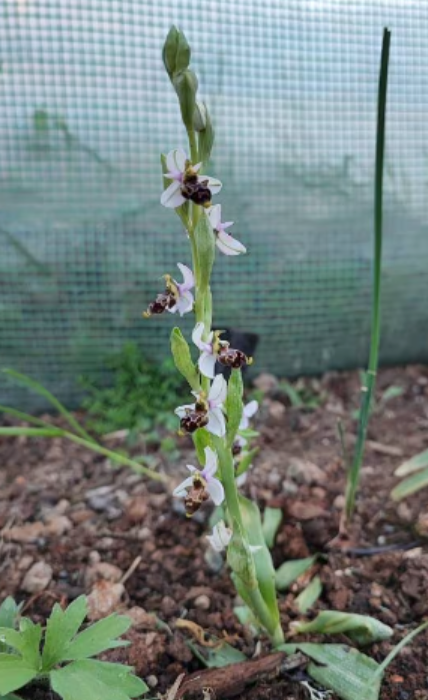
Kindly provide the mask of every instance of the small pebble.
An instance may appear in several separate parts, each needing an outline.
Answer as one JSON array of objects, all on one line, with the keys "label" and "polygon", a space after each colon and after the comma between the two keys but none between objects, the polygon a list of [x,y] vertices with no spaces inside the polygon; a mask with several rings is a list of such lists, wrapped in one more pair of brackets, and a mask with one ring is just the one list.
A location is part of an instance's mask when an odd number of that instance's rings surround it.
[{"label": "small pebble", "polygon": [[152,675],[150,675],[146,677],[146,681],[147,685],[151,688],[155,688],[158,684],[158,680],[156,676]]},{"label": "small pebble", "polygon": [[208,610],[210,607],[210,603],[211,603],[210,599],[207,595],[203,594],[200,594],[194,601],[194,606],[202,610]]},{"label": "small pebble", "polygon": [[34,593],[42,591],[47,588],[52,578],[53,571],[50,565],[43,561],[39,561],[30,568],[25,575],[21,585],[22,590],[28,593]]}]

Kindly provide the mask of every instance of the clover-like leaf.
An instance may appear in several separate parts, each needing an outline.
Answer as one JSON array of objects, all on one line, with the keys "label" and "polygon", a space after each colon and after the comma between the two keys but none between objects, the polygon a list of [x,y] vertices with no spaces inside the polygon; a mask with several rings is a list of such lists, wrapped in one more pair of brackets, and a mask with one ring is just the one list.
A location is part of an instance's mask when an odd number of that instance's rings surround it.
[{"label": "clover-like leaf", "polygon": [[64,660],[79,660],[88,658],[109,649],[128,645],[128,642],[116,639],[128,630],[131,624],[130,618],[113,614],[95,623],[82,632],[77,635],[69,645],[63,657]]},{"label": "clover-like leaf", "polygon": [[128,700],[139,697],[148,690],[146,684],[132,673],[133,669],[124,665],[97,661],[90,659],[74,661],[61,669],[51,671],[50,676],[52,689],[65,700],[81,700],[85,699],[96,700]]},{"label": "clover-like leaf", "polygon": [[87,612],[87,604],[85,596],[81,596],[74,601],[64,610],[56,603],[47,622],[45,637],[45,641],[42,658],[42,664],[45,672],[61,661],[69,647],[72,640],[76,635],[86,616]]},{"label": "clover-like leaf", "polygon": [[32,666],[20,656],[11,654],[0,654],[0,696],[5,695],[22,687],[37,676],[38,670]]}]

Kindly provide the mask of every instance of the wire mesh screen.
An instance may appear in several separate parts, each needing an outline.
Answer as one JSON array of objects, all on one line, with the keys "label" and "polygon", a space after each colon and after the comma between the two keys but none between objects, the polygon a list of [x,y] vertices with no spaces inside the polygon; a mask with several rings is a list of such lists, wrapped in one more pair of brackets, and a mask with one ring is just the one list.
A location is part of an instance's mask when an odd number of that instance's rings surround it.
[{"label": "wire mesh screen", "polygon": [[[426,213],[428,138],[428,8],[425,0],[272,0],[158,1],[142,0],[1,0],[0,51],[0,365],[22,370],[40,380],[71,406],[78,397],[77,376],[101,370],[104,358],[130,340],[136,340],[146,354],[156,359],[168,353],[168,338],[175,317],[142,320],[141,312],[161,288],[160,275],[174,272],[176,262],[190,263],[188,244],[177,217],[160,206],[160,152],[186,145],[177,103],[161,61],[161,45],[172,22],[184,29],[193,49],[192,65],[199,75],[200,95],[207,101],[216,126],[217,139],[209,172],[224,182],[220,200],[226,218],[235,220],[234,233],[248,248],[247,257],[217,259],[213,283],[216,326],[256,332],[260,337],[254,368],[287,375],[360,365],[366,361],[369,341],[372,268],[374,154],[378,66],[383,25],[393,30],[388,103],[385,196],[382,362],[403,362],[427,359],[428,304],[427,299],[428,235]],[[2,383],[2,402],[23,402],[16,390]]]}]

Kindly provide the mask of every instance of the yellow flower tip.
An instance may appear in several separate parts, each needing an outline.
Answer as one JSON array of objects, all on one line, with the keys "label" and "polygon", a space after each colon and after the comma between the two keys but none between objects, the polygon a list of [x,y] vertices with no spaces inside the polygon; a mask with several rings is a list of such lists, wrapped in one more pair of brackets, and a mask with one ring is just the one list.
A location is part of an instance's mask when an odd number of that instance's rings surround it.
[{"label": "yellow flower tip", "polygon": [[146,319],[151,317],[153,315],[148,311],[146,310],[142,312],[142,317]]}]

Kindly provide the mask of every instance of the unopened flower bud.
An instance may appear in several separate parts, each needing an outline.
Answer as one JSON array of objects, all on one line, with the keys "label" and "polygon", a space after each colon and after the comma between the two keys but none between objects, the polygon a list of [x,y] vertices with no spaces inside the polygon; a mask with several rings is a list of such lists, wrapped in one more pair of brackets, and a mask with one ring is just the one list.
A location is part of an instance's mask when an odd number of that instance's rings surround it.
[{"label": "unopened flower bud", "polygon": [[198,81],[195,73],[191,69],[187,69],[182,72],[175,74],[172,80],[175,89],[179,100],[182,117],[183,122],[187,129],[192,130],[193,128],[193,118],[195,110],[196,100],[196,94],[198,87]]},{"label": "unopened flower bud", "polygon": [[208,111],[204,102],[197,101],[195,106],[193,126],[195,131],[200,132],[205,130],[207,126]]},{"label": "unopened flower bud", "polygon": [[173,79],[174,75],[187,69],[190,63],[191,49],[183,32],[174,26],[172,26],[168,34],[163,47],[162,56],[165,68],[171,80]]},{"label": "unopened flower bud", "polygon": [[193,120],[194,129],[199,133],[198,146],[200,159],[204,164],[209,160],[214,142],[215,134],[209,112],[204,102],[196,102]]}]

